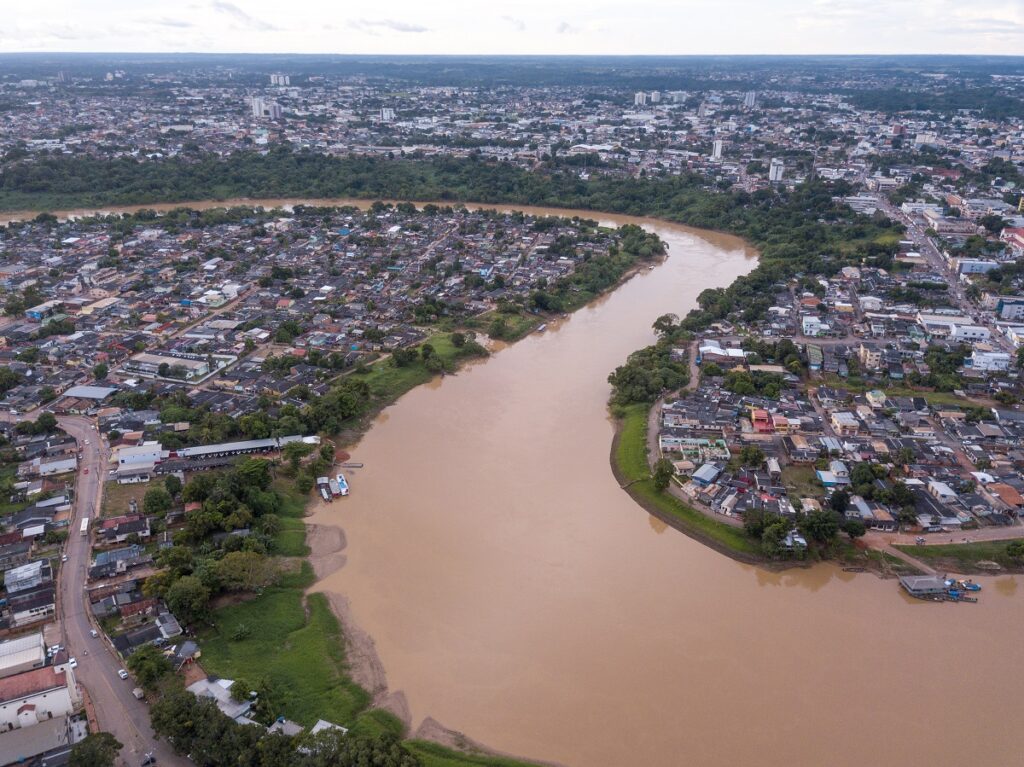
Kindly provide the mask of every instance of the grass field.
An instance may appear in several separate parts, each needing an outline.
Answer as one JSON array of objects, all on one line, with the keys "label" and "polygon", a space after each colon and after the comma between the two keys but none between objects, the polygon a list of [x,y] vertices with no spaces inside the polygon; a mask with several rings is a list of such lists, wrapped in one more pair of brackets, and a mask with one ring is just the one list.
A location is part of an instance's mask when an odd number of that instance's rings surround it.
[{"label": "grass field", "polygon": [[978,561],[994,561],[1001,565],[1007,572],[1024,572],[1024,562],[1010,558],[1006,552],[1009,541],[988,541],[963,544],[897,546],[895,547],[925,562],[939,570],[946,570],[963,573],[992,572],[976,567]]},{"label": "grass field", "polygon": [[467,327],[486,333],[492,321],[497,317],[505,318],[506,324],[506,332],[502,340],[508,342],[513,342],[523,338],[544,322],[544,317],[526,312],[521,310],[517,312],[500,312],[493,310],[470,319],[463,324]]},{"label": "grass field", "polygon": [[425,767],[469,767],[473,766],[488,767],[531,767],[531,763],[508,758],[463,753],[427,741],[411,740],[404,743],[405,747],[420,758]]},{"label": "grass field", "polygon": [[131,484],[119,484],[115,482],[106,482],[104,486],[101,510],[101,516],[119,516],[129,513],[129,499],[134,498],[138,503],[141,511],[144,494],[152,487],[163,487],[162,481],[156,481]]},{"label": "grass field", "polygon": [[[266,680],[282,715],[309,727],[321,718],[371,734],[385,731],[400,732],[393,717],[382,712],[367,712],[370,695],[347,677],[341,629],[324,596],[317,594],[305,596],[304,589],[314,581],[312,571],[307,562],[299,571],[286,575],[280,584],[267,590],[256,599],[218,609],[213,617],[214,626],[205,630],[199,637],[203,652],[201,663],[208,673],[231,679]],[[242,640],[231,639],[233,632],[242,625],[251,632]]]},{"label": "grass field", "polygon": [[[417,386],[430,381],[438,374],[427,369],[420,358],[406,367],[398,367],[389,356],[371,365],[365,373],[353,373],[357,378],[367,383],[373,396],[382,403],[390,403]],[[430,344],[449,369],[454,368],[461,356],[452,343],[450,333],[436,333],[414,348],[418,350],[425,344]]]},{"label": "grass field", "polygon": [[820,498],[824,497],[824,487],[817,481],[814,466],[796,465],[789,465],[782,469],[782,482],[790,491],[790,497],[803,498],[807,497]]},{"label": "grass field", "polygon": [[655,487],[650,475],[646,453],[646,435],[648,406],[640,404],[625,408],[619,439],[615,452],[614,459],[620,475],[625,482],[630,482],[629,491],[645,508],[653,508],[671,517],[684,532],[689,532],[700,538],[706,538],[725,549],[750,557],[760,557],[759,546],[745,535],[742,530],[717,521],[688,506],[669,494],[660,492]]}]

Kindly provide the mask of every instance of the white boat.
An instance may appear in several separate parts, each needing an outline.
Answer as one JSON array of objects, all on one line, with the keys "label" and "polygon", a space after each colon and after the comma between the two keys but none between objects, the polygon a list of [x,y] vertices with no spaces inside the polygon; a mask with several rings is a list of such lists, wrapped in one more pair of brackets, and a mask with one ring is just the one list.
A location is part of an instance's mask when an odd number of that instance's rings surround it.
[{"label": "white boat", "polygon": [[348,483],[346,479],[342,473],[338,473],[336,480],[339,490],[339,494],[346,497],[349,493],[349,487]]}]

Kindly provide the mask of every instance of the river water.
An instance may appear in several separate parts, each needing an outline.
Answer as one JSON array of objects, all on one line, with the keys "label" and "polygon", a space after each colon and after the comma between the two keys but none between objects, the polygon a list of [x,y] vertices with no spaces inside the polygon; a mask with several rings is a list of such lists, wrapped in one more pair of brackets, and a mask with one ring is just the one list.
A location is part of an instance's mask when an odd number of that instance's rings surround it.
[{"label": "river water", "polygon": [[[311,521],[345,528],[348,562],[316,587],[348,596],[356,622],[374,637],[392,689],[406,692],[415,723],[428,715],[495,748],[579,767],[714,765],[814,766],[1020,765],[1024,731],[1015,721],[1024,664],[1024,614],[1015,577],[986,578],[979,605],[918,603],[902,596],[895,583],[823,566],[777,574],[733,562],[652,519],[618,488],[607,463],[613,427],[606,414],[607,375],[629,352],[652,340],[651,322],[663,312],[685,313],[703,288],[725,285],[754,266],[753,255],[735,238],[646,221],[670,246],[668,260],[565,320],[451,376],[412,391],[383,413],[351,454],[366,467],[351,474],[352,496],[317,510]],[[616,223],[630,219],[583,213]]]}]

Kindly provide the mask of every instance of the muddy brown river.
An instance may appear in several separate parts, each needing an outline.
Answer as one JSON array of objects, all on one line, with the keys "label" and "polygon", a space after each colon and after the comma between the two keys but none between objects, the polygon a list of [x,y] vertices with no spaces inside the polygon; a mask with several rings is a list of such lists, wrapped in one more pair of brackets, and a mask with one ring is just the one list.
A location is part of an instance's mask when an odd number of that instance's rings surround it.
[{"label": "muddy brown river", "polygon": [[[640,273],[606,298],[454,375],[412,391],[383,413],[351,454],[366,467],[350,473],[352,496],[319,509],[311,521],[345,528],[347,563],[317,586],[347,595],[356,622],[374,637],[392,689],[405,691],[415,724],[428,715],[497,749],[580,767],[770,766],[885,767],[1022,764],[1024,733],[1015,716],[1024,678],[1024,611],[1016,577],[987,578],[978,605],[930,604],[903,598],[896,583],[823,566],[777,574],[735,563],[655,521],[618,488],[607,463],[613,428],[606,411],[607,375],[631,351],[652,340],[651,322],[662,312],[685,313],[705,287],[724,286],[754,266],[753,257],[737,239],[646,220],[670,246],[667,262]],[[583,213],[610,222],[630,219]]]}]

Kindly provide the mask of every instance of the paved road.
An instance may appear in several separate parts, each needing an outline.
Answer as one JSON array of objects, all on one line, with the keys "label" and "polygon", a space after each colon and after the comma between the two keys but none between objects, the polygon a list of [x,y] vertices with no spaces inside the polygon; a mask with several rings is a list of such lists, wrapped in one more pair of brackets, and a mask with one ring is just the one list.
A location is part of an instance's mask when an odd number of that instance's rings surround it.
[{"label": "paved road", "polygon": [[113,733],[124,746],[121,755],[122,762],[129,767],[139,765],[146,753],[153,752],[161,765],[186,765],[190,763],[173,754],[166,742],[156,740],[149,723],[149,710],[145,703],[134,698],[132,680],[122,680],[116,675],[122,664],[102,636],[93,638],[89,632],[93,627],[85,601],[85,585],[90,552],[87,538],[80,535],[80,519],[95,517],[99,513],[109,452],[91,420],[80,416],[61,416],[58,420],[62,428],[77,440],[82,450],[70,534],[65,549],[67,560],[61,567],[58,585],[58,613],[64,642],[70,655],[78,658],[77,679],[88,689],[100,728]]}]

